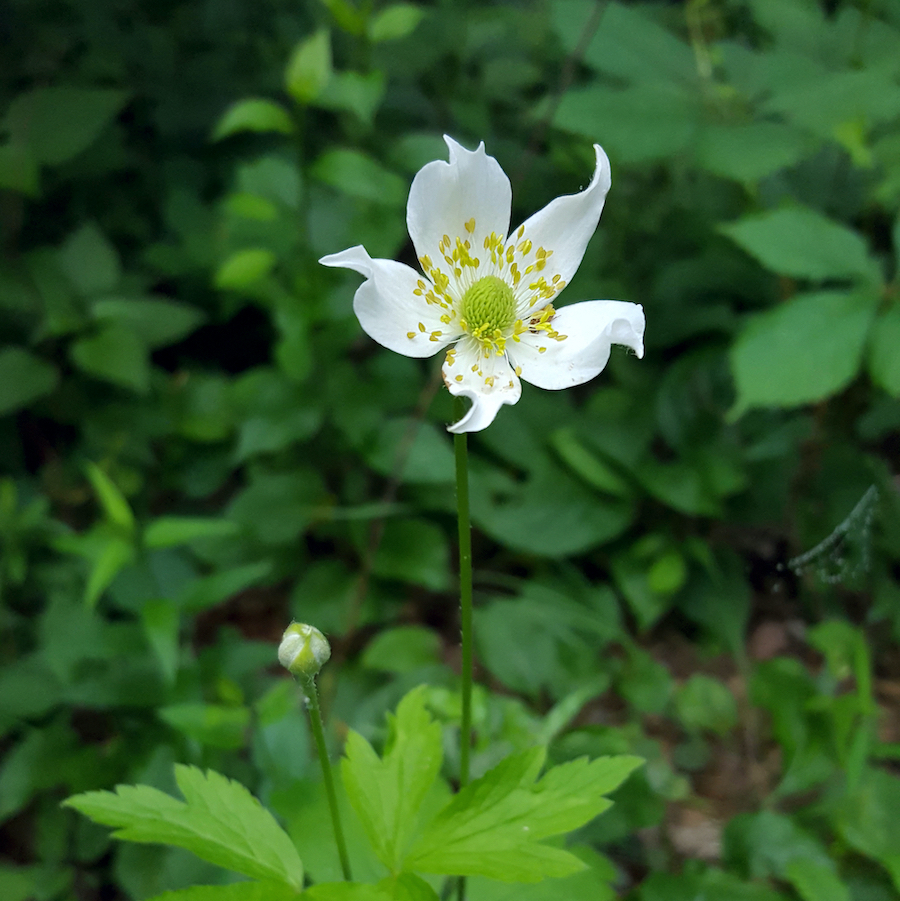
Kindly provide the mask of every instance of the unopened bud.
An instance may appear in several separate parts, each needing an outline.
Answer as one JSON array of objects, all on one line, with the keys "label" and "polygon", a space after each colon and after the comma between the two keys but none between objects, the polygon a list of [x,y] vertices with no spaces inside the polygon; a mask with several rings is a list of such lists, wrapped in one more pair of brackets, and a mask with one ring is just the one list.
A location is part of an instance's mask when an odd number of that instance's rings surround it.
[{"label": "unopened bud", "polygon": [[292,623],[285,631],[278,652],[279,662],[295,676],[311,679],[317,674],[330,657],[331,653],[330,645],[322,633],[314,627],[306,624]]}]

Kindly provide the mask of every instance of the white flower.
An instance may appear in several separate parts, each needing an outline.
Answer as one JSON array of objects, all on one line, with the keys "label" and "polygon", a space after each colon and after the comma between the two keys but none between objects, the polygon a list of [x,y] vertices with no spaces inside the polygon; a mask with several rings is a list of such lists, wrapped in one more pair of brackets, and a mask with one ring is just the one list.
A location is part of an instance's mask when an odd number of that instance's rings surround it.
[{"label": "white flower", "polygon": [[354,296],[354,310],[364,330],[381,345],[408,357],[428,357],[448,347],[442,372],[450,393],[471,398],[472,407],[450,432],[481,431],[493,421],[501,405],[517,403],[521,393],[520,378],[544,389],[561,389],[580,384],[596,376],[608,363],[611,343],[625,344],[643,356],[644,312],[639,304],[608,300],[577,303],[557,310],[552,303],[576,272],[598,221],[611,183],[609,161],[600,146],[594,145],[597,166],[589,186],[579,194],[559,197],[510,233],[511,184],[496,160],[486,154],[483,143],[472,153],[445,135],[450,160],[427,163],[413,179],[407,206],[407,226],[424,274],[398,262],[371,258],[362,245],[321,258],[322,265],[352,269],[367,278]]}]

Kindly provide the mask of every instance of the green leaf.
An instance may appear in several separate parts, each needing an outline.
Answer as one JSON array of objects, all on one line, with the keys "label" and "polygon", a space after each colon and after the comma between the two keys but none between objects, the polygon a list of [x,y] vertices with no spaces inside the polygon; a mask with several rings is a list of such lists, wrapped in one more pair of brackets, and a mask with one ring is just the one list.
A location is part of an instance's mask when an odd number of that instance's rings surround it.
[{"label": "green leaf", "polygon": [[28,406],[39,398],[51,393],[56,389],[59,379],[57,368],[22,348],[13,346],[0,350],[0,416]]},{"label": "green leaf", "polygon": [[184,303],[154,298],[106,297],[91,304],[93,316],[100,321],[108,320],[132,328],[149,348],[153,349],[172,344],[193,332],[204,320],[204,314],[199,310]]},{"label": "green leaf", "polygon": [[380,886],[358,883],[338,882],[336,883],[321,883],[311,887],[303,893],[305,901],[394,901],[395,897]]},{"label": "green leaf", "polygon": [[150,388],[150,366],[147,346],[132,329],[119,325],[111,325],[102,328],[96,335],[79,339],[70,347],[70,355],[74,364],[87,373],[97,378],[145,395]]},{"label": "green leaf", "polygon": [[804,901],[850,901],[851,897],[847,887],[840,881],[833,868],[806,858],[798,858],[787,865],[784,873]]},{"label": "green leaf", "polygon": [[737,706],[733,694],[723,683],[706,675],[695,673],[676,691],[675,704],[678,717],[681,723],[687,731],[694,732],[708,730],[720,735],[725,735],[736,725],[738,718]]},{"label": "green leaf", "polygon": [[175,729],[203,745],[216,748],[233,749],[241,748],[245,745],[247,732],[250,724],[250,711],[246,707],[221,704],[212,704],[187,702],[163,707],[158,710],[159,717]]},{"label": "green leaf", "polygon": [[[690,47],[667,29],[653,21],[648,8],[636,9],[619,2],[610,2],[605,5],[595,33],[584,52],[584,62],[603,72],[623,79],[661,83],[679,81],[690,83],[697,79],[696,63]],[[574,51],[583,41],[585,28],[597,6],[591,0],[555,0],[552,5],[553,24],[568,51]]]},{"label": "green leaf", "polygon": [[188,888],[167,892],[154,896],[146,901],[298,901],[300,896],[298,891],[289,886],[277,883],[265,882],[242,882],[236,884],[217,886],[193,886]]},{"label": "green leaf", "polygon": [[877,317],[871,331],[868,359],[868,370],[874,382],[896,397],[900,397],[900,332],[900,304],[895,303]]},{"label": "green leaf", "polygon": [[225,112],[217,124],[212,136],[212,141],[218,141],[237,133],[248,132],[262,133],[273,132],[290,135],[294,129],[294,124],[287,111],[279,104],[267,99],[257,98],[248,98],[232,104]]},{"label": "green leaf", "polygon": [[58,86],[37,88],[20,95],[13,100],[6,115],[6,125],[15,143],[28,145],[38,163],[57,165],[74,157],[92,144],[125,103],[128,95],[120,90]]},{"label": "green leaf", "polygon": [[88,462],[85,468],[88,477],[107,518],[114,524],[129,534],[134,531],[135,522],[133,513],[127,500],[119,488],[105,472],[93,462]]},{"label": "green leaf", "polygon": [[144,544],[147,548],[154,549],[177,546],[202,539],[233,536],[238,530],[238,526],[232,521],[221,518],[213,518],[170,516],[164,516],[155,520],[148,525],[144,533]]},{"label": "green leaf", "polygon": [[311,167],[311,174],[320,181],[349,196],[392,206],[402,206],[406,199],[408,186],[404,179],[387,169],[371,157],[359,151],[342,149],[335,149],[324,152]]},{"label": "green leaf", "polygon": [[334,74],[323,91],[315,100],[315,106],[327,109],[352,112],[367,124],[371,124],[384,97],[385,89],[385,75],[379,69],[365,74],[351,71],[339,72]]},{"label": "green leaf", "polygon": [[421,7],[410,3],[397,3],[386,7],[376,14],[369,22],[369,36],[373,43],[403,38],[411,34],[416,28],[426,13]]},{"label": "green leaf", "polygon": [[180,648],[179,644],[180,618],[177,606],[169,599],[156,599],[145,602],[140,609],[141,620],[148,642],[159,660],[162,671],[169,683],[173,683],[178,670]]},{"label": "green leaf", "polygon": [[752,319],[732,348],[731,363],[738,394],[731,416],[736,416],[752,407],[778,406],[789,407],[818,401],[840,391],[857,375],[868,330],[878,302],[876,297],[860,292],[817,292],[796,297]]},{"label": "green leaf", "polygon": [[221,264],[215,275],[215,284],[218,289],[241,290],[248,287],[268,275],[274,266],[277,258],[272,251],[262,248],[245,248],[234,253]]},{"label": "green leaf", "polygon": [[753,184],[777,171],[800,161],[808,150],[809,138],[800,130],[784,124],[768,122],[753,122],[744,124],[722,125],[708,125],[700,130],[696,151],[696,158],[699,166],[714,174],[749,184]]},{"label": "green leaf", "polygon": [[29,148],[25,145],[8,142],[0,146],[0,188],[19,192],[30,197],[36,197],[39,191],[40,177],[39,166]]},{"label": "green leaf", "polygon": [[426,520],[409,518],[395,519],[387,520],[372,566],[373,573],[381,578],[397,580],[423,586],[435,591],[446,590],[450,583],[450,554],[446,535],[440,527]]},{"label": "green leaf", "polygon": [[348,736],[341,771],[344,786],[350,801],[365,829],[373,848],[381,861],[394,873],[398,872],[416,828],[419,811],[440,770],[442,759],[441,726],[432,720],[425,707],[426,688],[421,686],[406,695],[400,703],[394,717],[389,716],[390,734],[383,758],[379,758],[371,746],[361,735],[351,730]]},{"label": "green leaf", "polygon": [[71,797],[64,803],[99,823],[116,829],[114,837],[123,841],[168,844],[187,849],[205,861],[243,874],[251,878],[282,883],[299,891],[303,884],[303,867],[295,847],[267,810],[241,785],[211,770],[204,773],[195,767],[176,765],[175,774],[184,802],[146,785],[118,786],[115,792],[91,791]]},{"label": "green leaf", "polygon": [[92,567],[85,588],[85,604],[89,607],[94,607],[103,593],[112,583],[118,574],[134,560],[135,550],[131,540],[124,538],[119,534],[107,534],[97,554],[92,558]]},{"label": "green leaf", "polygon": [[259,582],[267,578],[272,571],[272,563],[266,559],[256,562],[222,570],[206,577],[192,580],[178,598],[179,605],[185,612],[194,613],[207,609]]},{"label": "green leaf", "polygon": [[696,95],[682,90],[668,80],[636,85],[625,89],[612,87],[599,83],[567,90],[554,113],[553,124],[560,129],[591,139],[603,135],[603,145],[614,162],[635,163],[664,159],[687,149],[694,141],[699,125],[701,111]]},{"label": "green leaf", "polygon": [[866,243],[859,234],[811,209],[792,207],[747,217],[722,226],[720,230],[731,238],[765,267],[776,273],[813,280],[842,279],[872,276],[874,263],[869,258]]},{"label": "green leaf", "polygon": [[380,633],[367,645],[361,659],[362,665],[367,668],[386,672],[401,673],[410,672],[422,667],[440,662],[441,641],[438,635],[430,629],[419,626],[400,626]]},{"label": "green leaf", "polygon": [[330,34],[327,29],[322,29],[297,45],[292,54],[285,71],[285,87],[288,93],[301,104],[306,104],[317,98],[328,83],[332,73],[332,56]]},{"label": "green leaf", "polygon": [[114,289],[121,278],[121,267],[118,254],[113,246],[101,230],[92,223],[87,223],[67,238],[60,249],[59,256],[60,267],[80,294],[88,296]]},{"label": "green leaf", "polygon": [[605,757],[592,761],[582,758],[551,769],[539,782],[535,782],[545,758],[543,747],[510,756],[459,793],[427,827],[406,861],[406,868],[445,875],[479,875],[502,881],[536,882],[548,876],[564,877],[583,869],[585,864],[571,853],[540,843],[540,839],[562,834],[583,826],[613,803],[601,795],[613,791],[642,761],[635,757]]},{"label": "green leaf", "polygon": [[439,896],[424,880],[412,873],[404,873],[397,876],[387,877],[378,884],[378,888],[386,892],[393,901],[439,901]]},{"label": "green leaf", "polygon": [[471,901],[564,901],[612,901],[619,896],[611,884],[618,881],[617,867],[608,859],[586,847],[573,847],[572,852],[587,864],[587,868],[564,879],[550,879],[529,885],[502,883],[476,876],[467,881],[467,898]]}]

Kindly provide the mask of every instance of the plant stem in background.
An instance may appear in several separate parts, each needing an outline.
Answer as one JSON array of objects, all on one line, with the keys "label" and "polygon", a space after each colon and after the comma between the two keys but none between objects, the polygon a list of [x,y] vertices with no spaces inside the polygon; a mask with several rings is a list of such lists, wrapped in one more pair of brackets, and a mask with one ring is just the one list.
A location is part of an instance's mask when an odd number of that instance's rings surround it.
[{"label": "plant stem in background", "polygon": [[323,775],[333,828],[343,876],[346,881],[352,881],[349,860],[341,823],[333,777],[326,745],[317,690],[313,676],[307,680],[303,680],[303,689],[307,697],[307,705],[314,738]]}]

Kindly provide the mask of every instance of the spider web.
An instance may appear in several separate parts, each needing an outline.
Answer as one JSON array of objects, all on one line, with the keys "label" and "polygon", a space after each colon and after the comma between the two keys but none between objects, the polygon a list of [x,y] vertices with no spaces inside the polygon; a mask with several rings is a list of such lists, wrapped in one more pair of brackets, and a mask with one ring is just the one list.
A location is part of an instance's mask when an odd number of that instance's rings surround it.
[{"label": "spider web", "polygon": [[871,533],[879,496],[878,488],[873,484],[864,494],[847,517],[822,541],[809,550],[788,560],[786,564],[779,564],[779,570],[789,569],[798,575],[811,572],[825,584],[835,584],[855,580],[869,570],[871,561]]}]

